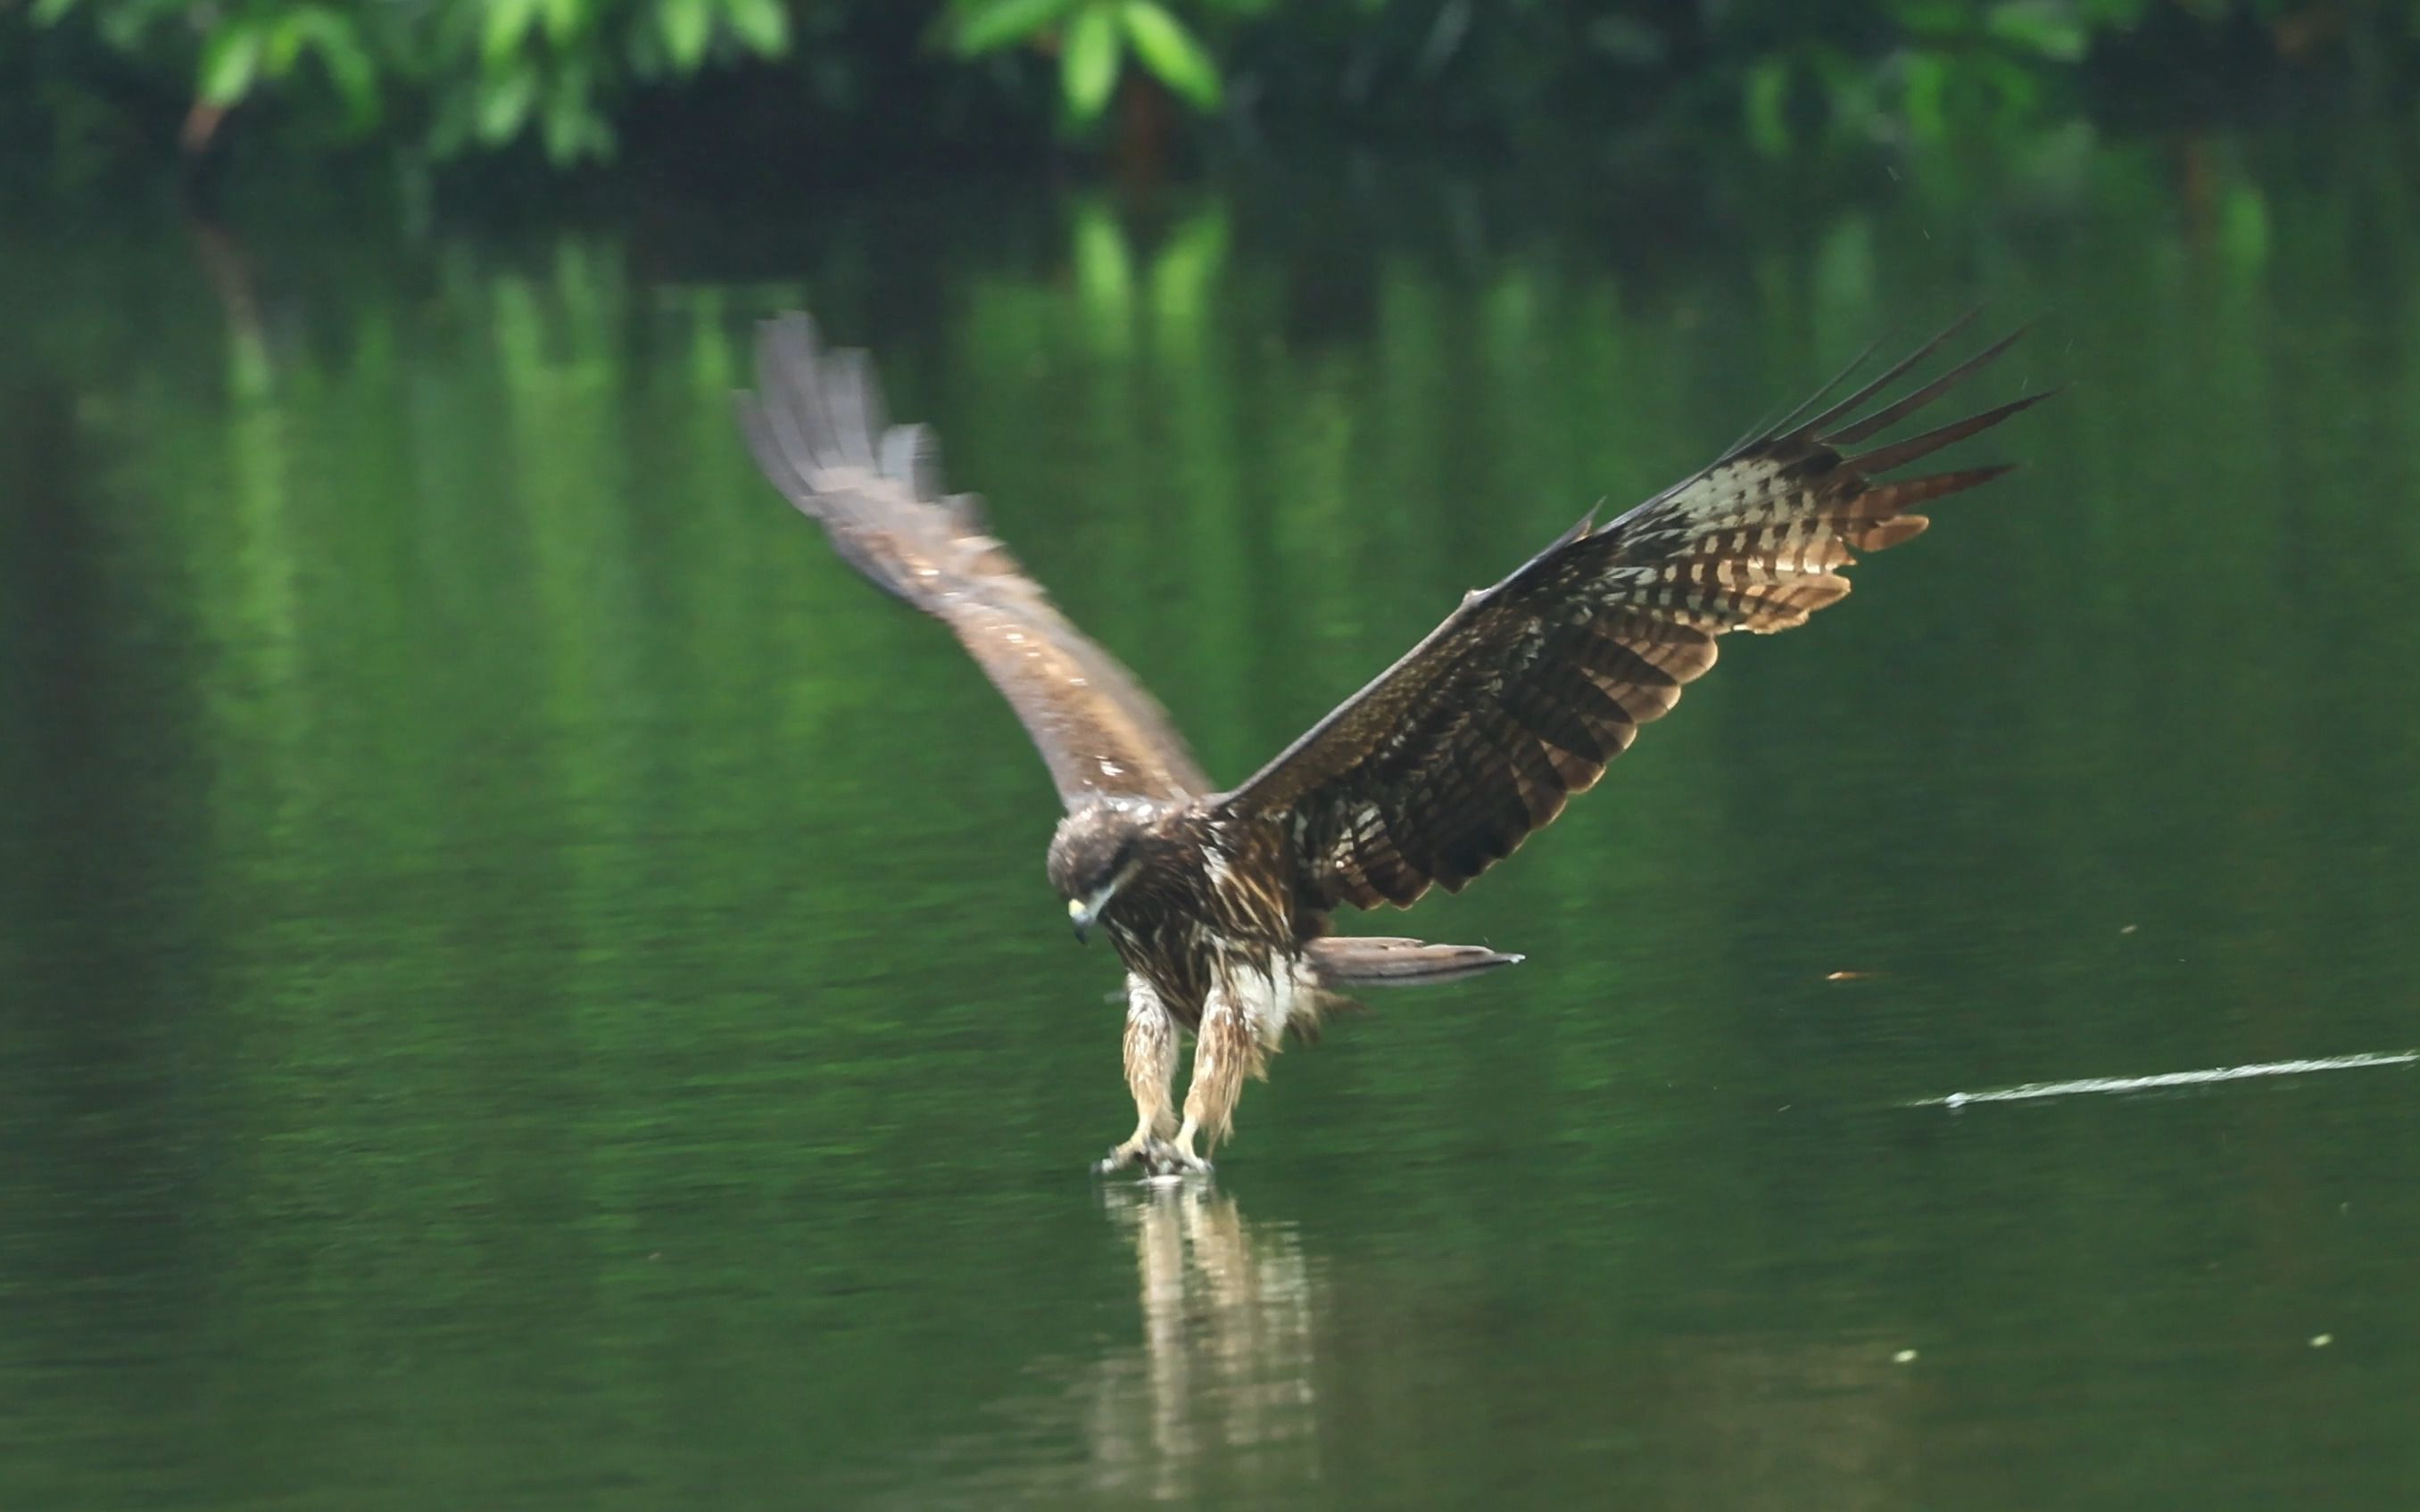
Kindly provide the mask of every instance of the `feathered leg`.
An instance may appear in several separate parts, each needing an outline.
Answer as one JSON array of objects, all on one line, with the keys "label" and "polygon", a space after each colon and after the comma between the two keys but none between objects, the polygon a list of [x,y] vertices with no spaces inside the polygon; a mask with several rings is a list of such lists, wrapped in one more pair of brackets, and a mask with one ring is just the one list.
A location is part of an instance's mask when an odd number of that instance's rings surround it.
[{"label": "feathered leg", "polygon": [[1213,1149],[1232,1132],[1232,1115],[1247,1076],[1264,1074],[1264,1050],[1245,1010],[1229,992],[1213,992],[1197,1032],[1192,1078],[1184,1108],[1185,1118],[1172,1145],[1161,1147],[1153,1153],[1171,1169],[1206,1174],[1211,1166],[1194,1149],[1197,1135]]},{"label": "feathered leg", "polygon": [[1146,1158],[1154,1146],[1162,1144],[1175,1123],[1170,1094],[1175,1067],[1178,1030],[1154,989],[1140,977],[1128,975],[1128,1007],[1124,1041],[1125,1073],[1139,1114],[1133,1135],[1110,1150],[1095,1166],[1096,1173],[1109,1174]]}]

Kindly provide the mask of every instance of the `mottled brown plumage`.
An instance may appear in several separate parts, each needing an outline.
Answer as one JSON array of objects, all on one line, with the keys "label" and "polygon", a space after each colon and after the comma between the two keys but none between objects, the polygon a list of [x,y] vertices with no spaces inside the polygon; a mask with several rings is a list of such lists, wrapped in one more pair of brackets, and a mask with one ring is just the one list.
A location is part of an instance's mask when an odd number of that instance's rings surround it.
[{"label": "mottled brown plumage", "polygon": [[[1808,418],[1824,394],[1692,477],[1601,527],[1585,519],[1495,587],[1473,593],[1435,631],[1232,793],[1217,793],[1151,697],[1108,655],[1075,630],[985,527],[973,498],[942,494],[927,436],[915,426],[886,430],[864,356],[818,351],[811,323],[799,316],[768,324],[759,346],[758,393],[741,397],[741,423],[760,467],[866,577],[948,625],[1008,699],[1043,753],[1068,810],[1049,849],[1048,872],[1081,933],[1098,922],[1129,968],[1125,1068],[1139,1123],[1102,1168],[1202,1169],[1194,1139],[1218,1143],[1246,1077],[1260,1074],[1286,1034],[1311,1035],[1344,988],[1452,980],[1519,959],[1480,948],[1327,935],[1334,909],[1411,903],[1434,885],[1458,890],[1550,821],[1714,661],[1720,634],[1786,630],[1845,594],[1855,553],[1887,548],[1925,529],[1918,505],[1998,476],[1997,466],[1885,480],[1879,476],[2002,421],[2044,396],[2032,394],[1892,443],[1854,451],[2005,351],[2009,337],[1893,401],[1858,415],[1961,326]],[[1195,1071],[1180,1127],[1169,1097],[1180,1031],[1196,1036]]]},{"label": "mottled brown plumage", "polygon": [[760,340],[757,393],[741,397],[740,423],[759,467],[797,507],[822,525],[839,554],[877,585],[947,624],[1011,703],[1044,756],[1064,802],[1126,795],[1170,800],[1209,791],[1210,784],[1156,702],[1103,649],[1075,629],[1003,546],[987,532],[978,496],[943,492],[936,449],[923,426],[885,427],[878,392],[863,352],[818,352],[813,323],[799,316],[767,324]]}]

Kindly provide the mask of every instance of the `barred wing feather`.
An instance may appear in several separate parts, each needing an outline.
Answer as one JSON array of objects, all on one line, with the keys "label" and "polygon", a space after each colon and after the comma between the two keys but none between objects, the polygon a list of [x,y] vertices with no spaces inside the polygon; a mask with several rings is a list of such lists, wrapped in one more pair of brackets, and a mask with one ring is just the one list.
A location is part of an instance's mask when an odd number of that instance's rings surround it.
[{"label": "barred wing feather", "polygon": [[1857,445],[1917,410],[2006,350],[2013,335],[1872,412],[1853,419],[1965,324],[1963,320],[1848,396],[1802,420],[1830,391],[1698,473],[1604,526],[1583,521],[1497,585],[1473,594],[1429,637],[1222,801],[1228,813],[1285,821],[1295,842],[1308,906],[1408,904],[1435,884],[1456,891],[1547,824],[1716,659],[1716,637],[1740,628],[1762,634],[1792,627],[1847,594],[1854,555],[1900,544],[1927,527],[1917,506],[1996,477],[2005,468],[1980,467],[1886,481],[1882,475],[1993,425],[2046,396],[2037,393],[1893,443],[1857,452]]}]

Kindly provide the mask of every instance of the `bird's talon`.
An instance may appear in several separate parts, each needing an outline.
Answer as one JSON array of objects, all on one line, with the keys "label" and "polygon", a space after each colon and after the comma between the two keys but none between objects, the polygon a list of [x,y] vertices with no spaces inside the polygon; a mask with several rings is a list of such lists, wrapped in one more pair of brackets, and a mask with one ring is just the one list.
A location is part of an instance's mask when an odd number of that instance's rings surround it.
[{"label": "bird's talon", "polygon": [[1194,1176],[1207,1178],[1215,1172],[1212,1164],[1187,1149],[1165,1139],[1153,1138],[1139,1154],[1147,1174],[1154,1177]]}]

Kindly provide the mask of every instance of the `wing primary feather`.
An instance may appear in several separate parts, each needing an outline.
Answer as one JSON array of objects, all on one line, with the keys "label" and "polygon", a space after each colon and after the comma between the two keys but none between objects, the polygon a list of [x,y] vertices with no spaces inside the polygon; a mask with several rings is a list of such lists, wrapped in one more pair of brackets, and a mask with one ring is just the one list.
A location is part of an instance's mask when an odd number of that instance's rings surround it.
[{"label": "wing primary feather", "polygon": [[[1949,471],[1874,485],[1867,496],[1881,506],[1877,512],[1896,513],[1947,495],[1975,487],[2014,471],[2017,464],[2004,463]],[[1877,548],[1869,546],[1860,548],[1869,550]]]},{"label": "wing primary feather", "polygon": [[908,487],[913,498],[926,503],[941,497],[941,479],[938,449],[929,428],[918,423],[892,427],[883,434],[881,470],[884,475]]},{"label": "wing primary feather", "polygon": [[797,313],[763,322],[757,333],[756,393],[737,396],[737,418],[743,439],[768,481],[823,529],[834,552],[879,588],[947,624],[1014,708],[1044,757],[1063,801],[1071,808],[1106,796],[1171,801],[1211,791],[1211,785],[1156,702],[1106,651],[1078,632],[985,526],[975,495],[942,496],[935,445],[921,426],[888,427],[871,360],[861,350],[822,348],[813,320]]},{"label": "wing primary feather", "polygon": [[1881,341],[1877,340],[1869,343],[1832,378],[1776,420],[1758,424],[1732,443],[1722,455],[1726,458],[1736,455],[1757,442],[1789,431],[1810,409],[1828,396],[1864,366],[1881,347]]},{"label": "wing primary feather", "polygon": [[749,448],[759,468],[791,503],[808,517],[829,525],[828,514],[807,472],[799,465],[795,428],[784,424],[781,406],[765,404],[754,394],[743,393],[735,395],[739,424]]},{"label": "wing primary feather", "polygon": [[814,481],[821,470],[812,437],[803,426],[812,414],[799,391],[809,380],[799,375],[813,366],[813,327],[801,316],[768,322],[763,330],[757,354],[758,409],[780,461],[783,490],[801,509],[821,519],[827,512],[813,501],[816,495]]},{"label": "wing primary feather", "polygon": [[800,313],[776,319],[765,347],[772,359],[774,392],[787,403],[776,404],[776,412],[790,417],[810,480],[839,461],[835,424],[829,404],[828,385],[822,371],[826,362],[814,321]]},{"label": "wing primary feather", "polygon": [[2024,325],[1909,394],[1837,431],[1826,432],[1820,438],[1824,443],[1838,447],[1847,447],[1878,433],[1917,410],[2002,354],[2031,327]]},{"label": "wing primary feather", "polygon": [[1979,305],[1956,318],[1945,329],[1869,382],[1813,417],[1800,422],[1797,430],[1821,437],[1825,427],[1858,409],[1969,325],[1980,313]]},{"label": "wing primary feather", "polygon": [[867,355],[861,350],[845,349],[830,352],[823,365],[827,414],[832,428],[834,458],[843,465],[871,469],[876,466],[873,439],[881,432],[880,401],[874,390]]},{"label": "wing primary feather", "polygon": [[1920,434],[1842,460],[1841,467],[1870,475],[1889,471],[1985,429],[2055,394],[2056,389],[2040,391]]},{"label": "wing primary feather", "polygon": [[886,594],[921,609],[926,607],[892,570],[864,549],[851,532],[834,528],[805,476],[798,472],[775,434],[779,407],[765,405],[755,394],[735,394],[738,421],[744,439],[759,467],[797,509],[826,525],[828,538],[835,553]]}]

